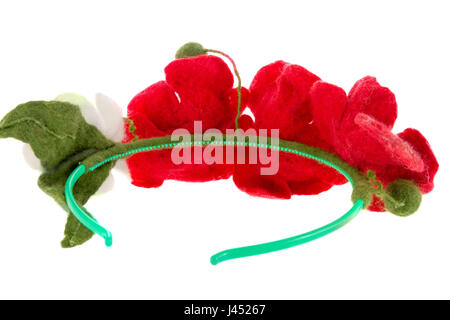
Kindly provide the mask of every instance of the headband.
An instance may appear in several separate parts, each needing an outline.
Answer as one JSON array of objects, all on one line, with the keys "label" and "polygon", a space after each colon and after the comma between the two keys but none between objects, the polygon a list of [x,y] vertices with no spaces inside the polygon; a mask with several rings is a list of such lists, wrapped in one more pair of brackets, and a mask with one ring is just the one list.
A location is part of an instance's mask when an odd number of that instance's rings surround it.
[{"label": "headband", "polygon": [[[82,96],[71,94],[60,95],[54,101],[33,101],[20,105],[6,115],[0,123],[0,138],[12,137],[25,142],[27,159],[43,171],[38,182],[39,187],[58,202],[69,214],[62,247],[73,247],[86,242],[95,233],[104,238],[106,246],[112,246],[112,235],[83,207],[110,177],[110,170],[123,159],[127,159],[127,169],[134,185],[142,187],[158,187],[167,179],[200,182],[231,178],[239,189],[253,196],[288,199],[293,195],[311,195],[320,193],[348,181],[353,187],[351,198],[353,205],[343,216],[327,225],[306,233],[277,241],[222,251],[211,257],[211,263],[215,265],[223,261],[285,249],[317,239],[344,226],[362,210],[385,211],[404,217],[414,213],[420,206],[422,194],[432,190],[438,163],[426,139],[416,129],[407,129],[398,135],[391,132],[398,113],[394,94],[371,77],[360,79],[347,95],[341,88],[325,82],[300,66],[278,61],[264,67],[257,73],[249,88],[243,87],[235,62],[226,54],[218,50],[206,49],[198,43],[187,43],[177,51],[175,60],[166,67],[166,81],[157,82],[135,96],[128,106],[128,117],[122,119],[120,107],[105,95],[97,95],[96,107]],[[264,155],[277,162],[277,169],[267,174],[267,163],[260,161]],[[233,75],[225,62],[218,56],[224,56],[231,63],[238,86],[233,89]],[[199,161],[195,156],[209,154],[209,160]],[[254,117],[241,113],[248,107]],[[273,136],[267,136],[269,129]]]}]

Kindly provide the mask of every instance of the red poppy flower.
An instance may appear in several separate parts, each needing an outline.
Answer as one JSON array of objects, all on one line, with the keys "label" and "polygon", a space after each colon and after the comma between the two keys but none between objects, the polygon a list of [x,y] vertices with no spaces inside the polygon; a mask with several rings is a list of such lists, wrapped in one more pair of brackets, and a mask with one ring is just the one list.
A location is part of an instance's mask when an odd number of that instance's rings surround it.
[{"label": "red poppy flower", "polygon": [[[224,132],[225,128],[234,128],[234,121],[237,114],[237,91],[233,87],[233,75],[225,62],[218,57],[210,55],[203,55],[195,57],[179,59],[172,62],[165,68],[166,80],[155,83],[134,97],[128,106],[128,116],[134,123],[136,127],[135,133],[141,138],[147,138],[170,135],[176,129],[183,128],[193,133],[194,121],[202,121],[202,129],[216,128]],[[231,177],[234,168],[233,164],[182,164],[176,165],[171,160],[171,149],[137,154],[131,157],[127,161],[133,184],[142,187],[156,187],[162,184],[166,178],[185,181],[206,181]],[[242,88],[243,108],[248,94],[247,90]],[[127,135],[124,142],[130,142],[134,136],[127,130]]]},{"label": "red poppy flower", "polygon": [[[438,163],[426,139],[416,129],[408,129],[396,135],[391,131],[397,116],[397,106],[394,94],[387,88],[382,86],[372,77],[366,77],[356,82],[356,83],[347,96],[344,90],[334,85],[319,81],[314,84],[310,92],[313,120],[322,138],[334,147],[337,153],[347,162],[365,172],[370,169],[376,173],[376,179],[385,185],[397,179],[406,179],[412,181],[418,186],[422,193],[430,192],[433,188],[433,180],[438,168]],[[384,211],[384,205],[380,199],[375,197],[369,209],[376,211]]]},{"label": "red poppy flower", "polygon": [[[314,124],[310,102],[310,89],[320,78],[300,66],[291,64],[282,61],[278,61],[260,69],[256,75],[250,87],[249,107],[255,116],[255,122],[253,126],[257,129],[279,129],[279,138],[299,142],[324,149],[330,152],[334,151],[332,144],[321,138],[317,128]],[[326,190],[337,184],[345,183],[346,179],[334,170],[312,160],[285,153],[279,153],[279,170],[277,174],[264,176],[260,174],[261,165],[237,165],[233,176],[235,183],[241,190],[253,195],[266,197],[289,198],[294,194],[317,194]]]}]

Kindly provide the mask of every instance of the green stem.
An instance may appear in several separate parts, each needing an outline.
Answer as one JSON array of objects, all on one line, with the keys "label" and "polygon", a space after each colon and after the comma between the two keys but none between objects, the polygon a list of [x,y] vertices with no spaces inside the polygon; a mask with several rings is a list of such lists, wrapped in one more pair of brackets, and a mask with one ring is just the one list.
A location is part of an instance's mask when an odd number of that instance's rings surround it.
[{"label": "green stem", "polygon": [[401,207],[405,205],[404,203],[393,198],[390,194],[386,192],[382,183],[376,180],[376,175],[374,171],[372,170],[368,170],[366,174],[366,176],[373,186],[373,193],[384,201],[386,199],[393,203],[396,208],[397,208]]},{"label": "green stem", "polygon": [[237,69],[237,67],[234,61],[230,56],[223,52],[218,50],[210,49],[206,49],[206,52],[214,53],[222,55],[228,59],[229,59],[233,67],[235,75],[236,75],[238,83],[237,89],[238,95],[238,106],[237,115],[235,119],[235,124],[236,130],[240,128],[239,127],[238,121],[241,113],[241,102],[242,98],[241,93],[242,83],[240,75]]},{"label": "green stem", "polygon": [[139,136],[135,132],[137,128],[136,127],[133,121],[133,120],[130,119],[126,117],[122,118],[127,122],[129,126],[128,127],[129,132],[132,134],[133,138],[131,141],[132,142],[139,140]]}]

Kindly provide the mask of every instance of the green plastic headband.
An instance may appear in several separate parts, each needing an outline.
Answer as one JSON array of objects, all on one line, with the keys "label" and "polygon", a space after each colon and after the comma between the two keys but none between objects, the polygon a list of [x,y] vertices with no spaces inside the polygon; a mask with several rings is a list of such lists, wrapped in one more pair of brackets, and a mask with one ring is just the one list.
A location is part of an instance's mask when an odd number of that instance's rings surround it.
[{"label": "green plastic headband", "polygon": [[[73,189],[77,181],[85,174],[93,171],[106,163],[131,156],[136,153],[173,148],[177,146],[187,146],[212,144],[219,145],[241,145],[251,147],[266,148],[294,154],[318,161],[318,162],[333,168],[346,177],[351,184],[355,192],[362,184],[355,184],[354,180],[366,181],[359,173],[338,158],[320,149],[297,143],[280,139],[280,145],[256,143],[232,141],[212,141],[172,142],[166,137],[141,140],[134,143],[136,148],[123,152],[114,154],[105,154],[105,158],[99,162],[101,156],[88,160],[78,166],[71,174],[66,182],[65,193],[67,205],[76,218],[88,229],[104,238],[106,246],[112,246],[112,236],[110,232],[99,224],[88,212],[77,204],[73,194]],[[262,254],[281,250],[297,246],[324,236],[342,227],[354,218],[364,206],[364,201],[358,198],[351,209],[340,218],[324,226],[306,233],[280,240],[256,245],[237,248],[222,251],[212,256],[210,260],[213,265],[228,260]]]},{"label": "green plastic headband", "polygon": [[108,247],[112,246],[112,234],[108,230],[101,226],[93,216],[87,213],[86,214],[87,210],[79,206],[75,199],[73,194],[73,190],[74,186],[79,179],[86,171],[86,167],[83,165],[79,165],[70,175],[66,182],[65,188],[65,192],[66,202],[69,208],[75,217],[87,228],[96,234],[100,235],[105,241],[105,245]]}]

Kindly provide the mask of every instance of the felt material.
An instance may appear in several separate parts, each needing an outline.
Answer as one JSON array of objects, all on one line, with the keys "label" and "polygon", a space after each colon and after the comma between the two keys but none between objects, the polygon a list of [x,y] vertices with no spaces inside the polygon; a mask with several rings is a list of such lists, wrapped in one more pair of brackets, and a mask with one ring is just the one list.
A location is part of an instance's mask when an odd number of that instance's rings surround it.
[{"label": "felt material", "polygon": [[57,101],[61,101],[70,103],[79,107],[85,121],[89,124],[93,125],[100,130],[102,126],[100,116],[95,106],[85,97],[79,94],[71,92],[67,92],[59,95],[53,100]]},{"label": "felt material", "polygon": [[[280,148],[291,149],[297,150],[314,156],[318,159],[323,159],[328,162],[331,163],[345,171],[353,182],[354,186],[354,196],[352,199],[354,203],[359,199],[364,200],[364,209],[370,204],[367,201],[374,192],[371,182],[356,168],[351,166],[347,163],[344,160],[334,153],[328,152],[322,148],[316,147],[310,145],[297,142],[284,140],[280,139],[279,142]],[[317,160],[317,164],[325,168],[330,168],[326,165]],[[357,194],[359,198],[356,198]]]},{"label": "felt material", "polygon": [[[392,156],[390,151],[385,149],[382,142],[376,139],[358,125],[355,121],[356,116],[361,113],[369,117],[382,123],[382,118],[375,117],[383,112],[378,112],[376,108],[397,114],[392,111],[392,95],[386,91],[382,91],[385,95],[385,101],[378,95],[374,102],[372,103],[370,92],[364,88],[364,83],[368,81],[368,86],[373,86],[373,78],[367,77],[359,81],[350,92],[351,96],[346,99],[345,92],[341,89],[333,85],[323,82],[317,82],[311,89],[311,98],[314,121],[318,126],[321,136],[333,145],[339,155],[352,164],[358,166],[366,162],[376,163],[381,165],[396,164],[400,160]],[[361,101],[359,112],[358,113],[356,102]],[[368,94],[364,98],[363,93]],[[386,132],[391,132],[388,128]],[[358,148],[354,147],[358,144]],[[358,91],[359,88],[362,92]]]},{"label": "felt material", "polygon": [[371,201],[369,208],[368,206],[368,210],[376,212],[382,212],[386,211],[385,204],[384,206],[384,202],[381,198],[374,194],[372,197],[372,203]]},{"label": "felt material", "polygon": [[121,142],[124,138],[124,126],[122,113],[122,109],[114,100],[102,93],[97,93],[95,97],[96,101],[96,105],[101,121],[103,127],[98,129],[104,134],[104,136],[114,142]]},{"label": "felt material", "polygon": [[[339,156],[352,165],[364,172],[374,170],[378,179],[384,186],[397,179],[406,179],[415,183],[423,193],[429,192],[433,187],[433,180],[438,168],[438,164],[426,139],[416,129],[408,129],[397,135],[391,132],[397,115],[397,107],[393,93],[388,89],[379,85],[374,77],[366,77],[356,82],[347,97],[343,90],[333,85],[320,81],[316,82],[311,89],[311,102],[313,121],[319,130],[320,136],[333,146]],[[369,209],[375,211],[384,211],[385,209],[382,199],[374,195],[372,203]]]},{"label": "felt material", "polygon": [[[132,120],[137,128],[135,132],[141,139],[169,135],[176,129],[183,128],[193,134],[194,126],[194,121],[202,120],[202,131],[212,128],[217,128],[224,133],[226,128],[234,128],[234,120],[237,114],[237,92],[233,87],[233,75],[224,61],[216,56],[203,55],[198,57],[175,60],[165,68],[166,80],[155,83],[134,97],[128,107],[128,118]],[[191,164],[174,164],[171,160],[171,150],[156,151],[156,152],[137,154],[127,160],[133,184],[142,187],[158,187],[167,179],[198,182],[229,178],[233,170],[233,164],[193,164],[194,151],[191,152]],[[248,95],[248,90],[242,87],[242,105],[244,110]],[[133,138],[126,123],[126,137],[123,142],[129,143]]]},{"label": "felt material", "polygon": [[178,49],[175,56],[176,59],[184,58],[193,57],[206,54],[207,52],[200,43],[194,42],[188,42]]},{"label": "felt material", "polygon": [[379,178],[383,184],[387,184],[397,179],[404,179],[412,181],[418,186],[422,193],[426,194],[432,190],[434,186],[433,179],[437,172],[439,165],[430,145],[426,139],[418,130],[409,128],[396,135],[405,142],[420,155],[424,165],[424,169],[422,172],[414,171],[402,166],[386,166],[377,168],[380,173]]},{"label": "felt material", "polygon": [[[108,193],[114,189],[116,182],[115,178],[113,174],[109,174],[108,176],[102,184],[95,194],[95,196],[100,196],[105,194]],[[117,163],[116,166],[113,168],[116,169]]]},{"label": "felt material", "polygon": [[296,141],[298,137],[298,132],[302,130],[312,119],[309,100],[309,89],[319,78],[302,67],[297,65],[287,63],[283,61],[277,61],[260,69],[255,76],[249,89],[251,93],[250,97],[249,106],[255,117],[255,125],[257,128],[280,129],[280,138],[290,140]]},{"label": "felt material", "polygon": [[124,137],[124,128],[121,107],[111,98],[101,93],[96,93],[96,102],[95,106],[87,99],[83,96],[75,93],[65,93],[56,97],[55,100],[68,102],[73,104],[79,106],[83,116],[87,123],[94,125],[105,137],[114,142],[121,142]]},{"label": "felt material", "polygon": [[[66,204],[65,199],[64,191],[67,178],[78,165],[80,161],[86,158],[90,155],[99,151],[95,150],[89,150],[66,160],[57,170],[50,172],[45,172],[39,177],[38,184],[41,189],[56,200],[59,205],[69,213],[65,231],[65,237],[60,244],[65,248],[73,247],[84,243],[92,237],[92,232],[83,226],[77,219],[73,219],[72,215]],[[74,195],[77,202],[81,205],[86,204],[90,197],[97,192],[109,175],[114,163],[112,162],[100,168],[81,177],[74,188]]]},{"label": "felt material", "polygon": [[[29,144],[37,157],[40,161],[44,171],[39,178],[38,183],[39,187],[50,196],[66,211],[70,212],[65,202],[64,189],[65,183],[69,175],[82,160],[99,151],[112,147],[114,143],[105,138],[94,126],[89,124],[84,120],[79,107],[67,102],[55,101],[33,101],[18,106],[4,117],[0,123],[0,138],[14,138]],[[74,188],[74,197],[83,206],[97,190],[108,176],[113,163],[112,163],[82,177]],[[87,229],[69,216],[63,246],[75,246],[88,240],[92,235]]]},{"label": "felt material", "polygon": [[[359,198],[353,199],[355,203],[359,199],[366,201],[364,208],[370,203],[363,199],[369,199],[374,190],[369,180],[360,171],[344,162],[341,158],[320,148],[296,142],[279,139],[278,148],[281,152],[293,155],[297,157],[301,154],[306,154],[316,158],[320,166],[328,168],[327,163],[332,163],[337,172],[345,172],[345,174],[354,184],[355,190],[355,194],[360,194]],[[118,144],[111,148],[96,153],[84,160],[82,164],[89,168],[97,168],[99,164],[105,163],[105,159],[112,159],[115,161],[120,158],[125,158],[130,156],[136,150],[153,150],[145,153],[149,154],[159,152],[155,150],[170,150],[174,147],[171,142],[171,136],[165,136],[146,139],[142,139],[126,144]],[[274,142],[271,138],[266,139],[258,136],[257,137],[245,136],[243,140],[239,140],[244,144],[251,142],[256,144],[260,143],[275,146]],[[194,135],[188,135],[188,141],[194,140]],[[258,150],[269,150],[262,147]],[[241,148],[241,143],[240,145],[234,148]],[[226,137],[222,137],[218,139],[226,139]],[[274,191],[280,191],[276,187]],[[153,148],[158,145],[158,149]],[[249,183],[254,182],[250,179]],[[223,143],[228,140],[222,140]],[[237,163],[236,167],[240,167]],[[245,122],[240,122],[241,125]],[[319,162],[324,161],[325,163]]]},{"label": "felt material", "polygon": [[[398,179],[391,183],[386,187],[386,191],[390,197],[385,197],[384,200],[385,206],[387,210],[396,215],[405,217],[410,215],[416,211],[420,206],[422,194],[416,185],[411,181],[402,179]],[[394,200],[392,202],[391,196]]]},{"label": "felt material", "polygon": [[373,201],[373,188],[369,185],[360,181],[356,181],[354,186],[351,197],[352,202],[354,203],[359,199],[363,200],[364,204],[364,209],[368,208],[369,206]]},{"label": "felt material", "polygon": [[64,248],[71,248],[84,243],[92,238],[94,234],[93,232],[86,228],[80,223],[76,217],[71,214],[69,214],[65,227],[64,238],[61,242],[61,246]]},{"label": "felt material", "polygon": [[0,138],[5,138],[12,137],[26,143],[30,144],[35,154],[42,161],[42,166],[48,170],[54,170],[65,159],[86,149],[96,149],[101,150],[114,144],[104,137],[94,126],[87,124],[81,114],[79,107],[69,103],[54,101],[32,101],[18,106],[4,117],[0,123]]},{"label": "felt material", "polygon": [[25,160],[29,167],[33,169],[38,171],[42,171],[43,168],[42,167],[40,161],[34,154],[31,148],[28,144],[24,144],[22,150],[23,155]]},{"label": "felt material", "polygon": [[397,106],[394,94],[387,88],[380,86],[375,77],[367,76],[354,83],[355,84],[348,94],[348,103],[343,123],[348,126],[354,126],[351,120],[354,119],[357,114],[363,112],[383,123],[391,130],[397,117]]},{"label": "felt material", "polygon": [[[331,152],[335,151],[326,140],[321,138],[315,125],[311,123],[312,117],[309,92],[311,87],[319,78],[302,67],[282,61],[278,61],[260,69],[254,78],[250,87],[249,107],[255,116],[255,122],[252,126],[256,129],[279,129],[280,138],[304,143],[313,146],[320,147]],[[290,154],[280,153],[278,174],[271,176],[263,176],[259,174],[261,165],[257,164],[251,165],[236,165],[233,179],[239,189],[252,195],[273,198],[280,198],[289,199],[293,194],[304,195],[317,194],[327,190],[336,184],[341,184],[346,182],[345,178],[333,169],[320,165],[316,161]]]},{"label": "felt material", "polygon": [[[87,123],[93,125],[107,138],[115,142],[120,142],[124,136],[124,128],[121,108],[110,98],[100,93],[97,93],[96,98],[96,106],[95,106],[83,96],[75,93],[64,93],[56,97],[55,101],[62,101],[71,103],[79,107],[83,117]],[[34,169],[41,171],[43,169],[40,164],[40,160],[35,156],[29,144],[23,144],[23,151],[24,157],[28,165]]]},{"label": "felt material", "polygon": [[[274,175],[261,175],[260,170],[265,165],[255,164],[236,164],[233,178],[236,185],[239,189],[252,195],[270,198],[277,198],[288,199],[293,195],[313,195],[327,190],[335,184],[341,184],[346,182],[345,178],[333,169],[323,165],[314,160],[308,159],[297,155],[281,152],[279,154],[279,171]],[[317,143],[312,143],[309,139],[314,137],[314,131],[313,127],[308,127],[305,131],[305,137],[297,141],[313,146],[324,147]],[[250,153],[247,148],[246,154]]]},{"label": "felt material", "polygon": [[354,123],[358,125],[362,131],[366,133],[379,143],[384,146],[384,151],[389,154],[406,168],[412,171],[421,173],[424,169],[424,163],[419,153],[414,150],[409,144],[389,130],[387,126],[364,113],[359,113],[355,116]]},{"label": "felt material", "polygon": [[[83,206],[108,178],[111,169],[119,157],[128,157],[133,149],[163,144],[163,150],[142,153],[129,157],[128,162],[133,184],[145,187],[157,187],[167,179],[187,181],[208,181],[233,176],[235,184],[242,190],[250,194],[264,197],[289,199],[293,194],[317,194],[347,180],[337,171],[317,161],[298,156],[298,150],[330,162],[346,171],[355,185],[351,201],[364,200],[364,207],[376,211],[388,210],[399,216],[411,215],[420,206],[421,194],[432,190],[434,176],[438,169],[438,164],[426,139],[416,129],[408,129],[396,136],[391,131],[397,116],[397,107],[394,95],[390,90],[379,85],[374,77],[366,77],[358,81],[347,96],[341,88],[323,82],[316,76],[302,67],[278,61],[261,69],[254,78],[249,91],[242,87],[242,111],[248,103],[255,116],[255,122],[246,114],[239,118],[239,127],[245,129],[280,129],[280,149],[288,152],[280,152],[279,170],[275,175],[265,176],[261,174],[262,164],[248,164],[249,146],[245,163],[214,165],[204,163],[175,165],[171,160],[170,134],[173,130],[182,128],[193,134],[195,121],[202,121],[202,133],[211,128],[224,132],[228,128],[234,128],[239,94],[233,87],[233,76],[225,62],[218,57],[206,55],[207,51],[199,43],[188,43],[176,53],[177,59],[165,68],[166,80],[155,83],[134,97],[128,107],[129,121],[123,121],[120,108],[114,101],[103,95],[97,95],[96,108],[82,96],[68,93],[57,97],[58,101],[36,101],[18,106],[0,122],[0,138],[12,137],[27,143],[40,161],[43,172],[38,181],[39,187],[70,213],[64,197],[65,183],[71,172],[81,163],[94,170],[86,173],[74,187],[74,197]],[[69,213],[62,247],[73,247],[84,243],[94,235]],[[361,174],[370,169],[376,172],[379,183]],[[183,152],[201,149],[202,153],[209,147],[184,147]],[[125,133],[124,144],[116,143]],[[381,183],[388,186],[383,191]]]}]

